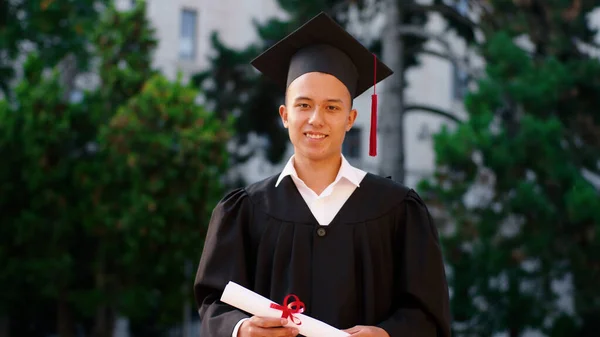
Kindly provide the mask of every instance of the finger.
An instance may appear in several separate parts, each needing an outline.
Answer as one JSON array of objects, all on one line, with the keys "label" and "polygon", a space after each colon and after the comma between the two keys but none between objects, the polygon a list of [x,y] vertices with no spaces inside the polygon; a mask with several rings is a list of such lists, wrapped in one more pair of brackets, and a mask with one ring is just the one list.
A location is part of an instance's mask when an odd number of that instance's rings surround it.
[{"label": "finger", "polygon": [[254,316],[249,320],[255,325],[259,327],[266,328],[282,327],[283,326],[287,323],[287,319],[266,317]]},{"label": "finger", "polygon": [[286,327],[282,327],[280,328],[268,328],[267,327],[265,336],[270,337],[296,337],[299,333],[298,329],[294,328]]},{"label": "finger", "polygon": [[352,335],[354,335],[362,331],[362,327],[360,326],[355,326],[353,327],[345,330],[343,331]]},{"label": "finger", "polygon": [[265,328],[255,325],[251,325],[248,330],[250,336],[271,337],[294,337],[298,335],[298,331],[296,328],[280,327]]}]

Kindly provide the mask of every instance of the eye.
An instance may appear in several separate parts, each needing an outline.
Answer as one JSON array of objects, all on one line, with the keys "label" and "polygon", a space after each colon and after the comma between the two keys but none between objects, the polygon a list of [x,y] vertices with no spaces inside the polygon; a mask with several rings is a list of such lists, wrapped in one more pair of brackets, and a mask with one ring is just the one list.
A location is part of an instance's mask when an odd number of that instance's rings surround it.
[{"label": "eye", "polygon": [[300,108],[302,109],[306,109],[309,108],[309,105],[306,103],[299,103],[295,106]]},{"label": "eye", "polygon": [[328,109],[334,111],[339,110],[339,107],[337,106],[331,105],[327,107]]}]

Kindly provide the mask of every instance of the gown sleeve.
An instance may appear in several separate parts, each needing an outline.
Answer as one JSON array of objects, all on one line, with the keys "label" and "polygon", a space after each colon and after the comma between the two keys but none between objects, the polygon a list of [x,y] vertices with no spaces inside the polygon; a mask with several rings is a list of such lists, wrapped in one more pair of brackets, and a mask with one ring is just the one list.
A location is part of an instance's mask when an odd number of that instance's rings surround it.
[{"label": "gown sleeve", "polygon": [[210,221],[194,284],[194,294],[201,321],[201,336],[220,337],[231,337],[235,326],[241,319],[248,318],[247,314],[220,301],[223,290],[229,281],[235,282],[245,287],[249,287],[248,267],[246,263],[247,239],[246,231],[252,216],[252,205],[249,197],[244,189],[236,189],[224,197],[217,205],[213,211]]},{"label": "gown sleeve", "polygon": [[397,305],[392,315],[386,320],[378,324],[392,337],[450,337],[450,316],[448,288],[438,234],[426,205],[412,189],[401,204],[398,214],[396,239],[397,259],[395,265],[395,285],[397,290],[394,301]]}]

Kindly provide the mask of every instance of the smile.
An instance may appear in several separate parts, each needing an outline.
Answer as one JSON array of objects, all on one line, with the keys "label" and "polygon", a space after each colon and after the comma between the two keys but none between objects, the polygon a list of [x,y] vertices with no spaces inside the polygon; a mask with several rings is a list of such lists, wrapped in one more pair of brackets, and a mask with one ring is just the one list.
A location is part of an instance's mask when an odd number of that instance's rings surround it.
[{"label": "smile", "polygon": [[322,139],[326,137],[327,137],[327,135],[321,134],[305,133],[305,136],[312,139]]}]

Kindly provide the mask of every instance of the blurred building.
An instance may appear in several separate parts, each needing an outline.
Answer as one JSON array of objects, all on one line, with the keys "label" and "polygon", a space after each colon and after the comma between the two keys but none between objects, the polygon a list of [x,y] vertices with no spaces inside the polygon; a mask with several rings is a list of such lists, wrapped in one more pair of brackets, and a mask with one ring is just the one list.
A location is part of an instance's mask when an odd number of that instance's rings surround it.
[{"label": "blurred building", "polygon": [[[210,35],[216,30],[229,47],[242,48],[249,44],[257,37],[252,25],[252,19],[264,20],[277,15],[278,9],[274,0],[255,0],[249,1],[227,0],[145,0],[147,7],[147,15],[156,32],[156,37],[159,42],[155,55],[155,64],[166,75],[171,78],[175,77],[178,71],[186,78],[208,66],[208,57],[211,53]],[[129,9],[135,4],[137,0],[115,0],[119,9]]]}]

